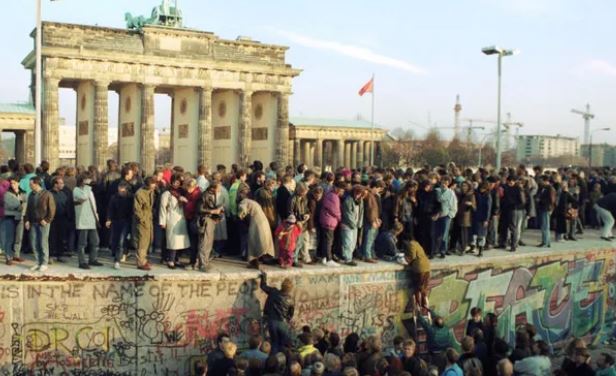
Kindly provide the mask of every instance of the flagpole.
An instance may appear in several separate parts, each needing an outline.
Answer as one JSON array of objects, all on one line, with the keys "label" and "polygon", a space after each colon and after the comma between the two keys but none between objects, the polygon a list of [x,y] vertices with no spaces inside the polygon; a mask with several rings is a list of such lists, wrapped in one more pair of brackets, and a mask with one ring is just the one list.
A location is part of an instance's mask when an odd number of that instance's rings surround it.
[{"label": "flagpole", "polygon": [[374,74],[372,76],[372,87],[371,94],[372,98],[371,113],[371,128],[372,132],[371,139],[372,137],[371,145],[371,149],[370,164],[372,168],[374,165],[375,148],[374,135],[374,106],[375,100],[374,93],[375,89]]}]

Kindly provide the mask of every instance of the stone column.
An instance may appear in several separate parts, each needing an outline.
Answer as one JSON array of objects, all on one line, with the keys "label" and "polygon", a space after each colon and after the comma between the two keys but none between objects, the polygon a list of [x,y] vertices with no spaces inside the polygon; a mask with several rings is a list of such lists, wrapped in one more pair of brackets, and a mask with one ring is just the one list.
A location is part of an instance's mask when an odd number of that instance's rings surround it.
[{"label": "stone column", "polygon": [[301,163],[301,143],[300,139],[295,138],[294,140],[294,144],[293,155],[294,165],[297,166]]},{"label": "stone column", "polygon": [[94,165],[102,169],[106,166],[106,161],[108,158],[108,90],[109,82],[97,81],[95,83],[94,118],[93,136],[94,154]]},{"label": "stone column", "polygon": [[199,163],[213,169],[212,162],[213,137],[212,130],[212,87],[205,87],[200,89],[199,120],[198,126],[199,128],[199,143],[198,147],[199,157]]},{"label": "stone column", "polygon": [[153,85],[147,84],[143,86],[142,104],[141,109],[142,113],[141,122],[141,147],[142,155],[141,164],[143,169],[147,175],[151,175],[154,171],[156,153],[154,141],[154,94],[155,86]]},{"label": "stone column", "polygon": [[306,140],[303,140],[303,151],[302,156],[300,162],[301,163],[307,164],[310,159],[310,141]]},{"label": "stone column", "polygon": [[34,131],[26,131],[25,133],[24,146],[25,151],[24,154],[25,158],[24,161],[27,162],[34,163],[35,159],[35,155],[34,151],[35,147],[35,140]]},{"label": "stone column", "polygon": [[357,141],[352,141],[351,144],[351,168],[353,169],[357,167]]},{"label": "stone column", "polygon": [[323,161],[323,140],[319,138],[317,138],[315,147],[315,151],[314,166],[320,168],[318,169],[322,169]]},{"label": "stone column", "polygon": [[289,104],[288,106],[289,98],[289,94],[285,93],[280,93],[278,96],[278,113],[277,126],[276,149],[276,159],[282,168],[288,164],[289,144]]},{"label": "stone column", "polygon": [[344,167],[348,168],[349,166],[350,168],[351,147],[350,143],[346,142],[344,142]]},{"label": "stone column", "polygon": [[25,151],[25,132],[21,131],[16,131],[15,133],[14,131],[15,137],[15,158],[20,165],[26,163],[25,158],[26,160]]},{"label": "stone column", "polygon": [[335,157],[336,163],[333,169],[335,169],[344,165],[344,142],[343,140],[340,140],[336,141],[336,159]]},{"label": "stone column", "polygon": [[[249,159],[251,150],[252,132],[252,99],[253,91],[242,91],[240,95],[240,130],[239,134],[240,154],[240,166],[246,167],[250,164]],[[263,162],[267,163],[269,162],[265,161]]]},{"label": "stone column", "polygon": [[363,141],[358,141],[358,151],[357,155],[358,165],[357,167],[359,168],[363,168],[365,164],[364,157],[364,146],[365,142]]},{"label": "stone column", "polygon": [[42,159],[49,162],[52,171],[59,166],[59,134],[58,111],[58,91],[59,79],[51,77],[45,77],[43,87],[43,102],[42,125]]},{"label": "stone column", "polygon": [[372,141],[366,141],[364,147],[365,145],[365,153],[364,151],[365,156],[366,164],[370,166],[372,166],[371,155],[371,150],[372,144],[371,146]]}]

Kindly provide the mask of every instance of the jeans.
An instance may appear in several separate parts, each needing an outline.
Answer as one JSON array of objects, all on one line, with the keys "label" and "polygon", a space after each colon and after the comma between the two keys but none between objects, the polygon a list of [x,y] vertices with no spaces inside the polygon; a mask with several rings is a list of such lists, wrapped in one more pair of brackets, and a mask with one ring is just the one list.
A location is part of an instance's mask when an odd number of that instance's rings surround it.
[{"label": "jeans", "polygon": [[488,244],[493,246],[497,244],[498,240],[499,218],[499,216],[491,216],[490,221],[489,219],[488,229],[487,242]]},{"label": "jeans", "polygon": [[275,354],[282,350],[286,347],[292,345],[289,327],[287,323],[283,321],[277,320],[268,320],[268,327],[269,331],[272,350],[272,354]]},{"label": "jeans", "polygon": [[322,244],[321,247],[323,254],[322,254],[326,261],[330,261],[333,260],[333,254],[332,250],[334,241],[334,230],[326,229],[324,228],[321,233],[321,240]]},{"label": "jeans", "polygon": [[40,266],[43,265],[48,265],[49,259],[49,245],[48,241],[50,228],[50,224],[44,225],[37,223],[31,223],[29,234],[31,246],[35,257],[36,264]]},{"label": "jeans", "polygon": [[612,236],[612,230],[615,221],[613,216],[610,211],[603,208],[596,204],[595,203],[594,208],[597,213],[603,224],[601,231],[601,237],[607,238]]},{"label": "jeans", "polygon": [[199,240],[199,244],[198,261],[201,268],[206,267],[209,263],[210,255],[212,251],[214,242],[216,222],[215,220],[209,217],[205,217],[204,220],[203,228],[200,228]]},{"label": "jeans", "polygon": [[192,219],[188,224],[188,231],[190,243],[190,265],[195,265],[197,257],[199,250],[199,234],[198,223],[197,219]]},{"label": "jeans", "polygon": [[14,255],[13,247],[14,245],[16,224],[15,217],[9,217],[5,217],[0,220],[0,234],[2,242],[1,247],[5,252],[7,261],[13,259]]},{"label": "jeans", "polygon": [[345,225],[341,225],[341,242],[342,258],[344,262],[348,262],[352,261],[353,257],[353,253],[357,244],[358,232],[358,228],[351,228]]},{"label": "jeans", "polygon": [[514,250],[517,248],[519,240],[519,230],[521,227],[521,222],[523,219],[523,211],[519,210],[507,210],[502,213],[502,218],[501,218],[503,229],[502,233],[499,234],[499,245],[506,246],[508,234],[511,233],[511,249]]},{"label": "jeans", "polygon": [[435,224],[435,236],[436,240],[435,251],[443,255],[447,252],[449,244],[449,233],[451,222],[451,218],[448,216],[443,216],[438,219]]},{"label": "jeans", "polygon": [[296,244],[296,248],[294,254],[294,263],[298,263],[302,258],[303,262],[310,263],[311,261],[310,254],[308,248],[308,230],[303,229],[297,239]]},{"label": "jeans", "polygon": [[112,221],[111,228],[111,246],[112,254],[114,258],[114,262],[120,262],[122,255],[126,253],[125,248],[129,236],[131,231],[131,219],[120,219]]},{"label": "jeans", "polygon": [[362,256],[366,259],[374,259],[376,258],[374,246],[376,238],[378,234],[378,228],[374,228],[371,224],[367,223],[366,222],[364,230],[364,234],[362,246]]},{"label": "jeans", "polygon": [[538,213],[539,215],[541,235],[541,244],[548,246],[552,245],[551,244],[550,231],[550,224],[551,212],[545,210],[540,210]]},{"label": "jeans", "polygon": [[85,255],[85,249],[88,245],[89,253],[89,262],[91,263],[97,261],[99,241],[98,231],[95,229],[84,229],[82,230],[77,230],[78,234],[78,261],[80,265],[86,264]]}]

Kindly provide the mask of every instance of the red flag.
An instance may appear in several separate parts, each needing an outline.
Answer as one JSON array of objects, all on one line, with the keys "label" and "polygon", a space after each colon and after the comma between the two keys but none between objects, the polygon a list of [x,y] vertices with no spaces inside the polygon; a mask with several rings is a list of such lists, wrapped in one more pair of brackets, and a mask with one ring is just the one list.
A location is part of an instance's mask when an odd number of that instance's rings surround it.
[{"label": "red flag", "polygon": [[373,93],[373,78],[364,85],[362,87],[359,91],[359,95],[362,96],[366,93],[369,92],[369,93]]}]

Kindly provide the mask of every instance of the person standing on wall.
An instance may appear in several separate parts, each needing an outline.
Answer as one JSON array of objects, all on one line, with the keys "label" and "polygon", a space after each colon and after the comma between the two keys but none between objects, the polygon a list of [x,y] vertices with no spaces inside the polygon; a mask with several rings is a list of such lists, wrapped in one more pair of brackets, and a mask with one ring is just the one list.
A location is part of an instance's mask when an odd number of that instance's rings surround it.
[{"label": "person standing on wall", "polygon": [[260,279],[260,287],[267,295],[263,313],[267,321],[272,347],[271,353],[275,354],[287,347],[292,345],[292,340],[290,334],[290,329],[289,325],[294,315],[294,304],[292,294],[294,287],[292,280],[287,278],[282,281],[281,288],[279,289],[268,286],[267,281],[267,274],[261,271]]},{"label": "person standing on wall", "polygon": [[30,178],[29,187],[30,193],[28,197],[25,223],[24,228],[29,231],[30,240],[31,246],[34,252],[36,263],[30,270],[44,272],[48,269],[49,253],[49,245],[48,241],[50,225],[55,215],[55,202],[51,193],[43,189],[41,179],[36,176]]},{"label": "person standing on wall", "polygon": [[156,181],[154,177],[148,177],[143,187],[139,189],[135,195],[134,206],[134,214],[136,226],[137,264],[138,269],[149,271],[151,266],[147,259],[147,254],[152,244],[153,238],[153,220],[154,192],[157,187]]},{"label": "person standing on wall", "polygon": [[[78,234],[78,256],[79,268],[84,269],[90,269],[90,266],[103,266],[97,259],[98,254],[99,238],[97,229],[99,225],[99,219],[94,196],[91,185],[92,181],[92,176],[90,172],[86,171],[79,176],[77,180],[77,185],[73,191],[73,198],[75,206],[75,221]],[[85,259],[85,249],[87,245],[89,249],[89,264]]]}]

